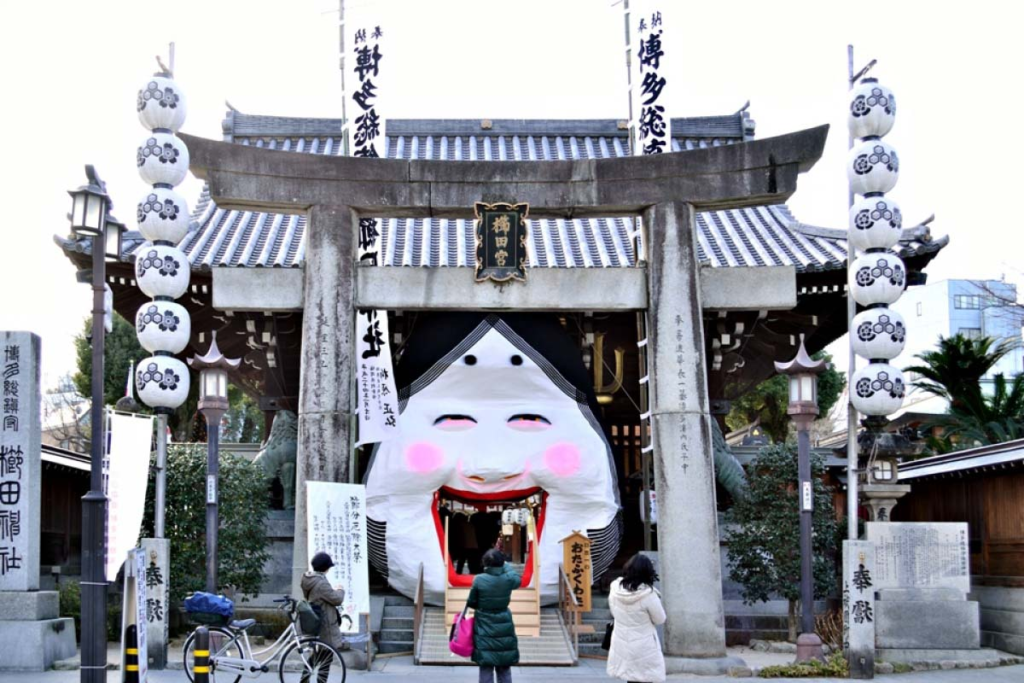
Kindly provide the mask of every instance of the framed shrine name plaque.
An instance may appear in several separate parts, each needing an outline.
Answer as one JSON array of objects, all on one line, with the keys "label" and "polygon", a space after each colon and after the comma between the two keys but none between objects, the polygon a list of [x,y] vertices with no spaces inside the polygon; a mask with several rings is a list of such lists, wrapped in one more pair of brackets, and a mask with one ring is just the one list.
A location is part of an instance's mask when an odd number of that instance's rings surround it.
[{"label": "framed shrine name plaque", "polygon": [[476,257],[475,280],[480,283],[489,280],[497,282],[505,282],[511,280],[526,281],[526,256],[528,203],[511,204],[507,203],[489,204],[478,202],[474,205],[476,220]]}]

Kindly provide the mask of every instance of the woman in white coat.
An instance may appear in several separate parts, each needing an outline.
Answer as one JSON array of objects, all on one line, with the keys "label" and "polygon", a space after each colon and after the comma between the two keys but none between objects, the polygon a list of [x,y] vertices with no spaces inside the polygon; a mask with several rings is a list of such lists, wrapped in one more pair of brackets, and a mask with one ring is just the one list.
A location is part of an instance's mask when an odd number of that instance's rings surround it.
[{"label": "woman in white coat", "polygon": [[658,592],[654,588],[656,576],[653,564],[647,556],[637,554],[626,565],[623,578],[613,581],[609,598],[614,625],[606,671],[610,676],[633,683],[658,683],[666,679],[664,656],[655,626],[665,623],[666,617]]}]

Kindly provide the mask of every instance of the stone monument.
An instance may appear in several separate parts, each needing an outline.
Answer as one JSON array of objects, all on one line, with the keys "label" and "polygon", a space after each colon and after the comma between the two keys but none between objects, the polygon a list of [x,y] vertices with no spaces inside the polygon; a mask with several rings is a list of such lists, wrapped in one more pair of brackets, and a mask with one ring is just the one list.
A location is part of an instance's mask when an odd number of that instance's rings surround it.
[{"label": "stone monument", "polygon": [[40,518],[41,508],[40,338],[28,332],[0,332],[0,371],[3,375],[2,400],[0,407],[0,670],[43,671],[57,660],[74,656],[76,652],[75,626],[71,618],[58,618],[59,600],[57,591],[39,591]]},{"label": "stone monument", "polygon": [[876,592],[875,615],[876,643],[879,659],[891,662],[925,660],[956,660],[965,650],[976,651],[980,648],[980,616],[978,603],[966,600],[970,589],[970,567],[968,541],[968,525],[964,523],[867,523],[867,539],[875,546],[874,588]]}]

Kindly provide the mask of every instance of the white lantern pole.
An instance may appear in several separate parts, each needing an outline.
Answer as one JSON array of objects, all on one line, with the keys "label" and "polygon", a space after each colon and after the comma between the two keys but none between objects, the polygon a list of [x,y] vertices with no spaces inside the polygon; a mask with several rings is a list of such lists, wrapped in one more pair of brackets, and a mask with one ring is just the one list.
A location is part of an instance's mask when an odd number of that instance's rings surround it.
[{"label": "white lantern pole", "polygon": [[[877,421],[901,408],[905,392],[903,372],[887,363],[902,352],[906,339],[905,323],[900,315],[888,307],[902,295],[907,283],[907,267],[891,249],[898,244],[902,231],[902,217],[899,206],[885,195],[895,187],[899,173],[899,160],[896,151],[881,139],[891,130],[895,121],[896,103],[893,93],[872,78],[863,78],[851,91],[848,120],[851,137],[859,138],[848,156],[847,171],[851,192],[861,196],[849,208],[849,273],[848,290],[851,299],[866,309],[852,318],[849,332],[851,351],[870,362],[867,366],[851,374],[848,383],[851,403],[858,413],[868,416],[869,428],[877,428]],[[855,425],[851,421],[851,458],[856,457]],[[850,525],[856,525],[855,512],[851,516]],[[855,511],[853,495],[851,495],[851,511]]]},{"label": "white lantern pole", "polygon": [[136,368],[135,381],[140,400],[154,408],[157,415],[157,452],[155,518],[155,536],[163,539],[165,531],[167,416],[188,399],[190,379],[186,365],[174,356],[184,351],[191,338],[191,321],[187,308],[173,301],[188,291],[190,276],[190,261],[177,246],[188,232],[190,213],[186,200],[172,189],[186,178],[189,162],[188,149],[176,134],[185,120],[186,102],[169,69],[164,69],[146,81],[138,93],[137,109],[140,122],[150,133],[139,147],[136,160],[141,178],[152,186],[138,203],[137,218],[139,231],[147,241],[136,252],[135,274],[138,287],[153,300],[141,306],[136,315],[136,327],[140,344],[153,355],[140,362]]}]

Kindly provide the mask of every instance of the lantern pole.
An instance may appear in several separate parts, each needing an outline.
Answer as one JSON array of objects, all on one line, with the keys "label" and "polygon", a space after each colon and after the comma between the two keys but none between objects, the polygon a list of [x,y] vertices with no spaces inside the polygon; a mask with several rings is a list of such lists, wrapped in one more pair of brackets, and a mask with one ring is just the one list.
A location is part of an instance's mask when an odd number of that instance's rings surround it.
[{"label": "lantern pole", "polygon": [[789,386],[789,405],[787,411],[797,428],[798,436],[798,495],[800,502],[800,540],[801,570],[800,587],[802,613],[800,634],[797,641],[797,662],[824,658],[821,638],[815,634],[813,556],[813,484],[810,460],[810,426],[819,414],[817,399],[817,376],[829,367],[826,361],[815,361],[807,353],[802,333],[796,358],[788,362],[775,362],[776,371],[788,376]]},{"label": "lantern pole", "polygon": [[218,563],[217,558],[219,519],[219,442],[221,421],[228,408],[227,383],[227,372],[239,368],[242,359],[227,359],[218,348],[214,330],[209,349],[204,356],[196,355],[187,361],[192,370],[200,370],[200,395],[198,407],[207,421],[207,475],[206,498],[206,592],[216,593],[218,584]]}]

